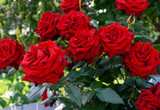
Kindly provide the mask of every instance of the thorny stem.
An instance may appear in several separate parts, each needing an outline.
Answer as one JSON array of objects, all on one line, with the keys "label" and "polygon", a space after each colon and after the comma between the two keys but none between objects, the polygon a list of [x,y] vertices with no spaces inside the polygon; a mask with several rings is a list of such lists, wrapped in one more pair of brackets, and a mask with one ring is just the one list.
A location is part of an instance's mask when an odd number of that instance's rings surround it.
[{"label": "thorny stem", "polygon": [[81,0],[79,0],[79,10],[81,11],[82,10],[81,7]]},{"label": "thorny stem", "polygon": [[125,67],[124,70],[125,76],[127,79],[127,72]]},{"label": "thorny stem", "polygon": [[69,82],[67,80],[63,78],[64,79],[59,79],[66,84]]},{"label": "thorny stem", "polygon": [[129,28],[133,25],[129,24],[128,23],[128,28],[126,29],[131,29]]},{"label": "thorny stem", "polygon": [[24,46],[28,51],[29,49],[23,40],[22,38],[21,40]]}]

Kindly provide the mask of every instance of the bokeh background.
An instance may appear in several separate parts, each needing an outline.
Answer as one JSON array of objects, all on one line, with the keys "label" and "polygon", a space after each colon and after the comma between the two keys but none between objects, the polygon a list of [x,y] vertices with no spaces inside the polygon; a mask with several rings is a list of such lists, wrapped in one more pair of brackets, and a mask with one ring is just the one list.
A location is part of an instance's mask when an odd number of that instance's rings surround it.
[{"label": "bokeh background", "polygon": [[[60,2],[62,0],[0,0],[0,39],[3,39],[5,37],[16,39],[15,31],[18,26],[23,37],[24,41],[28,47],[32,44],[36,44],[38,43],[40,38],[39,37],[35,32],[35,30],[37,26],[37,22],[40,18],[42,14],[43,13],[49,10],[54,13],[55,12],[59,12],[63,15],[63,12],[59,10]],[[4,71],[5,70],[0,70],[0,108],[16,105],[16,106],[29,103],[28,102],[27,95],[27,91],[28,91],[32,84],[25,82],[21,81],[21,80],[24,76],[24,74],[22,74],[22,68],[20,68],[16,73],[14,70],[10,70],[10,68],[8,68]],[[160,51],[160,15],[160,0],[149,0],[150,4],[147,10],[142,14],[141,18],[136,18],[136,23],[135,25],[131,27],[131,31],[135,34],[135,37],[133,42],[140,41],[144,42],[145,41],[152,43],[154,43],[154,47]],[[97,29],[102,26],[107,26],[112,23],[117,22],[116,21],[125,26],[127,26],[127,21],[126,21],[129,16],[122,11],[117,11],[119,10],[115,8],[115,0],[84,0],[84,2],[87,6],[83,9],[84,12],[87,16],[92,18],[91,23]],[[39,101],[41,100],[36,100]]]}]

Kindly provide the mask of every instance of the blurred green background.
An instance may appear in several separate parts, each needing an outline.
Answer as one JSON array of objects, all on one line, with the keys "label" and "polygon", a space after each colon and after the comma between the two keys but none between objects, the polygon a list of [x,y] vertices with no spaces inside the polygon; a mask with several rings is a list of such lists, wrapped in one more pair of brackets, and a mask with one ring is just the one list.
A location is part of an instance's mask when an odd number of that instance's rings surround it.
[{"label": "blurred green background", "polygon": [[[60,2],[62,0],[0,0],[0,39],[3,39],[3,37],[8,37],[13,39],[17,39],[14,33],[18,25],[24,40],[28,47],[32,44],[36,44],[39,40],[39,36],[35,33],[35,30],[37,26],[37,22],[40,18],[42,14],[43,13],[49,10],[54,13],[59,11],[62,15],[64,13],[63,12],[59,10]],[[28,103],[27,97],[26,96],[30,86],[32,85],[27,82],[22,82],[21,79],[23,78],[24,74],[22,74],[22,68],[19,69],[19,71],[15,72],[9,69],[5,71],[0,71],[0,108],[15,105],[20,105]],[[145,41],[155,43],[154,46],[156,48],[160,51],[160,36],[160,0],[149,0],[150,4],[147,10],[142,14],[141,18],[136,18],[136,23],[135,25],[131,27],[131,31],[135,34],[135,37],[133,42],[141,41]],[[117,10],[114,5],[115,5],[115,0],[84,0],[84,3],[88,6],[82,9],[87,16],[92,18],[91,22],[97,30],[100,26],[108,26],[108,25],[117,21],[121,24],[125,26],[127,26],[127,19],[129,16],[122,12]]]}]

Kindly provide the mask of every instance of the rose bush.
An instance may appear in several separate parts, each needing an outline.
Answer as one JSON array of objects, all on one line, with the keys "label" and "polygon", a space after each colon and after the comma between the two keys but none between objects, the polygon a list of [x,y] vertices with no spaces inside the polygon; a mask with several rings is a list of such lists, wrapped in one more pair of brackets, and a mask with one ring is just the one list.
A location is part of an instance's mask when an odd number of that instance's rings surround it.
[{"label": "rose bush", "polygon": [[[53,8],[56,13],[52,13],[51,11],[46,11],[42,16],[38,22],[38,25],[35,31],[40,37],[40,43],[38,38],[36,43],[25,44],[26,40],[32,37],[27,37],[23,42],[24,36],[20,34],[20,30],[16,29],[16,36],[18,41],[15,45],[22,46],[18,43],[22,43],[25,47],[27,53],[22,59],[16,46],[10,42],[16,40],[9,40],[0,46],[2,51],[0,55],[5,62],[9,62],[15,64],[15,58],[17,62],[17,56],[19,57],[18,62],[22,68],[17,71],[19,75],[23,70],[24,76],[22,80],[33,83],[31,88],[27,94],[28,100],[23,96],[21,97],[29,102],[26,103],[33,102],[41,97],[42,103],[46,106],[53,106],[57,102],[65,104],[65,110],[92,110],[90,109],[98,110],[145,110],[150,109],[156,110],[160,109],[159,84],[154,85],[155,76],[159,76],[160,70],[160,48],[159,44],[155,44],[152,36],[144,37],[144,31],[148,31],[149,29],[139,27],[140,23],[146,26],[146,20],[140,18],[138,19],[134,16],[140,16],[143,11],[147,8],[149,4],[147,0],[142,1],[140,0],[129,1],[125,0],[124,1],[116,0],[116,6],[120,11],[122,7],[127,13],[132,15],[127,19],[127,15],[116,16],[119,14],[112,3],[112,10],[103,7],[102,4],[108,3],[108,1],[93,1],[95,6],[100,7],[99,9],[95,8],[87,1],[88,7],[82,9],[84,1],[63,0],[59,5],[55,0],[53,4],[58,7],[58,11],[55,7]],[[22,92],[21,83],[14,86],[20,91],[13,93],[18,95],[12,98],[14,104],[15,100],[19,101],[19,97]],[[8,77],[16,71],[12,68],[8,73]],[[37,6],[43,6],[41,1]],[[4,66],[14,66],[8,63]],[[64,13],[58,12],[56,12],[63,9]],[[113,16],[108,14],[113,12]],[[5,41],[5,37],[0,43]],[[3,60],[1,64],[0,66],[3,66]],[[11,38],[15,39],[15,35]],[[11,55],[12,57],[7,57]]]}]

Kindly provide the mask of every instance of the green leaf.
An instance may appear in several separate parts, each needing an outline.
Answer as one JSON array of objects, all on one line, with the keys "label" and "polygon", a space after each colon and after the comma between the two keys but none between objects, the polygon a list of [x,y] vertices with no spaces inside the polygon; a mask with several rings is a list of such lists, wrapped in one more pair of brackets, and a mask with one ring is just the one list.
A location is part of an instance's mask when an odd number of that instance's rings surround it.
[{"label": "green leaf", "polygon": [[135,80],[132,78],[127,78],[126,77],[125,82],[124,84],[129,86],[133,86],[135,84]]},{"label": "green leaf", "polygon": [[74,85],[67,85],[66,90],[67,91],[69,96],[71,99],[71,101],[72,99],[74,103],[75,102],[80,108],[81,106],[82,98],[81,93],[78,87]]},{"label": "green leaf", "polygon": [[136,76],[133,78],[136,80],[136,84],[140,87],[138,88],[145,89],[146,85],[145,80],[143,78]]},{"label": "green leaf", "polygon": [[80,75],[80,72],[78,71],[71,71],[67,74],[66,79],[66,80],[75,79]]},{"label": "green leaf", "polygon": [[26,103],[24,104],[28,103],[28,99],[27,96],[23,95],[21,92],[17,91],[16,90],[13,94],[12,98],[12,102],[15,103],[19,102],[20,100],[24,102],[22,103]]},{"label": "green leaf", "polygon": [[13,75],[17,70],[13,68],[9,70],[7,74],[8,77]]},{"label": "green leaf", "polygon": [[17,83],[13,86],[12,90],[16,91],[16,90],[20,92],[21,94],[24,86],[23,82],[19,82]]},{"label": "green leaf", "polygon": [[96,94],[98,98],[102,101],[107,102],[114,104],[124,104],[123,100],[122,99],[113,89],[109,88],[99,88],[96,90]]},{"label": "green leaf", "polygon": [[46,90],[47,84],[45,83],[42,85],[34,86],[30,89],[29,93],[30,93],[28,97],[28,98],[30,102],[35,100],[41,97],[45,90]]},{"label": "green leaf", "polygon": [[153,44],[153,48],[154,48],[159,51],[160,51],[160,44]]},{"label": "green leaf", "polygon": [[[116,65],[117,67],[117,64],[121,64],[123,63],[123,58],[121,56],[118,55],[114,56],[111,60],[110,58],[110,63],[112,66]],[[119,66],[120,65],[118,65],[118,66]]]},{"label": "green leaf", "polygon": [[73,70],[83,65],[84,64],[86,63],[84,62],[80,61],[72,68]]},{"label": "green leaf", "polygon": [[0,104],[4,109],[6,105],[6,101],[1,98],[0,99]]},{"label": "green leaf", "polygon": [[96,89],[102,87],[104,85],[102,83],[97,81],[92,81],[94,82],[91,82],[90,86],[92,89]]},{"label": "green leaf", "polygon": [[142,13],[147,16],[151,14],[153,12],[155,12],[153,11],[157,8],[153,7],[152,8],[148,8]]},{"label": "green leaf", "polygon": [[89,100],[94,96],[95,92],[96,91],[91,91],[87,90],[89,91],[83,93],[82,98],[82,104],[85,105],[88,100]]},{"label": "green leaf", "polygon": [[76,103],[72,102],[72,100],[71,99],[63,97],[58,97],[58,100],[62,103],[63,103],[68,107],[70,107],[74,105]]},{"label": "green leaf", "polygon": [[155,40],[149,36],[145,35],[136,35],[135,34],[134,39],[143,39],[144,41],[144,39],[148,40],[152,42],[156,41]]}]

